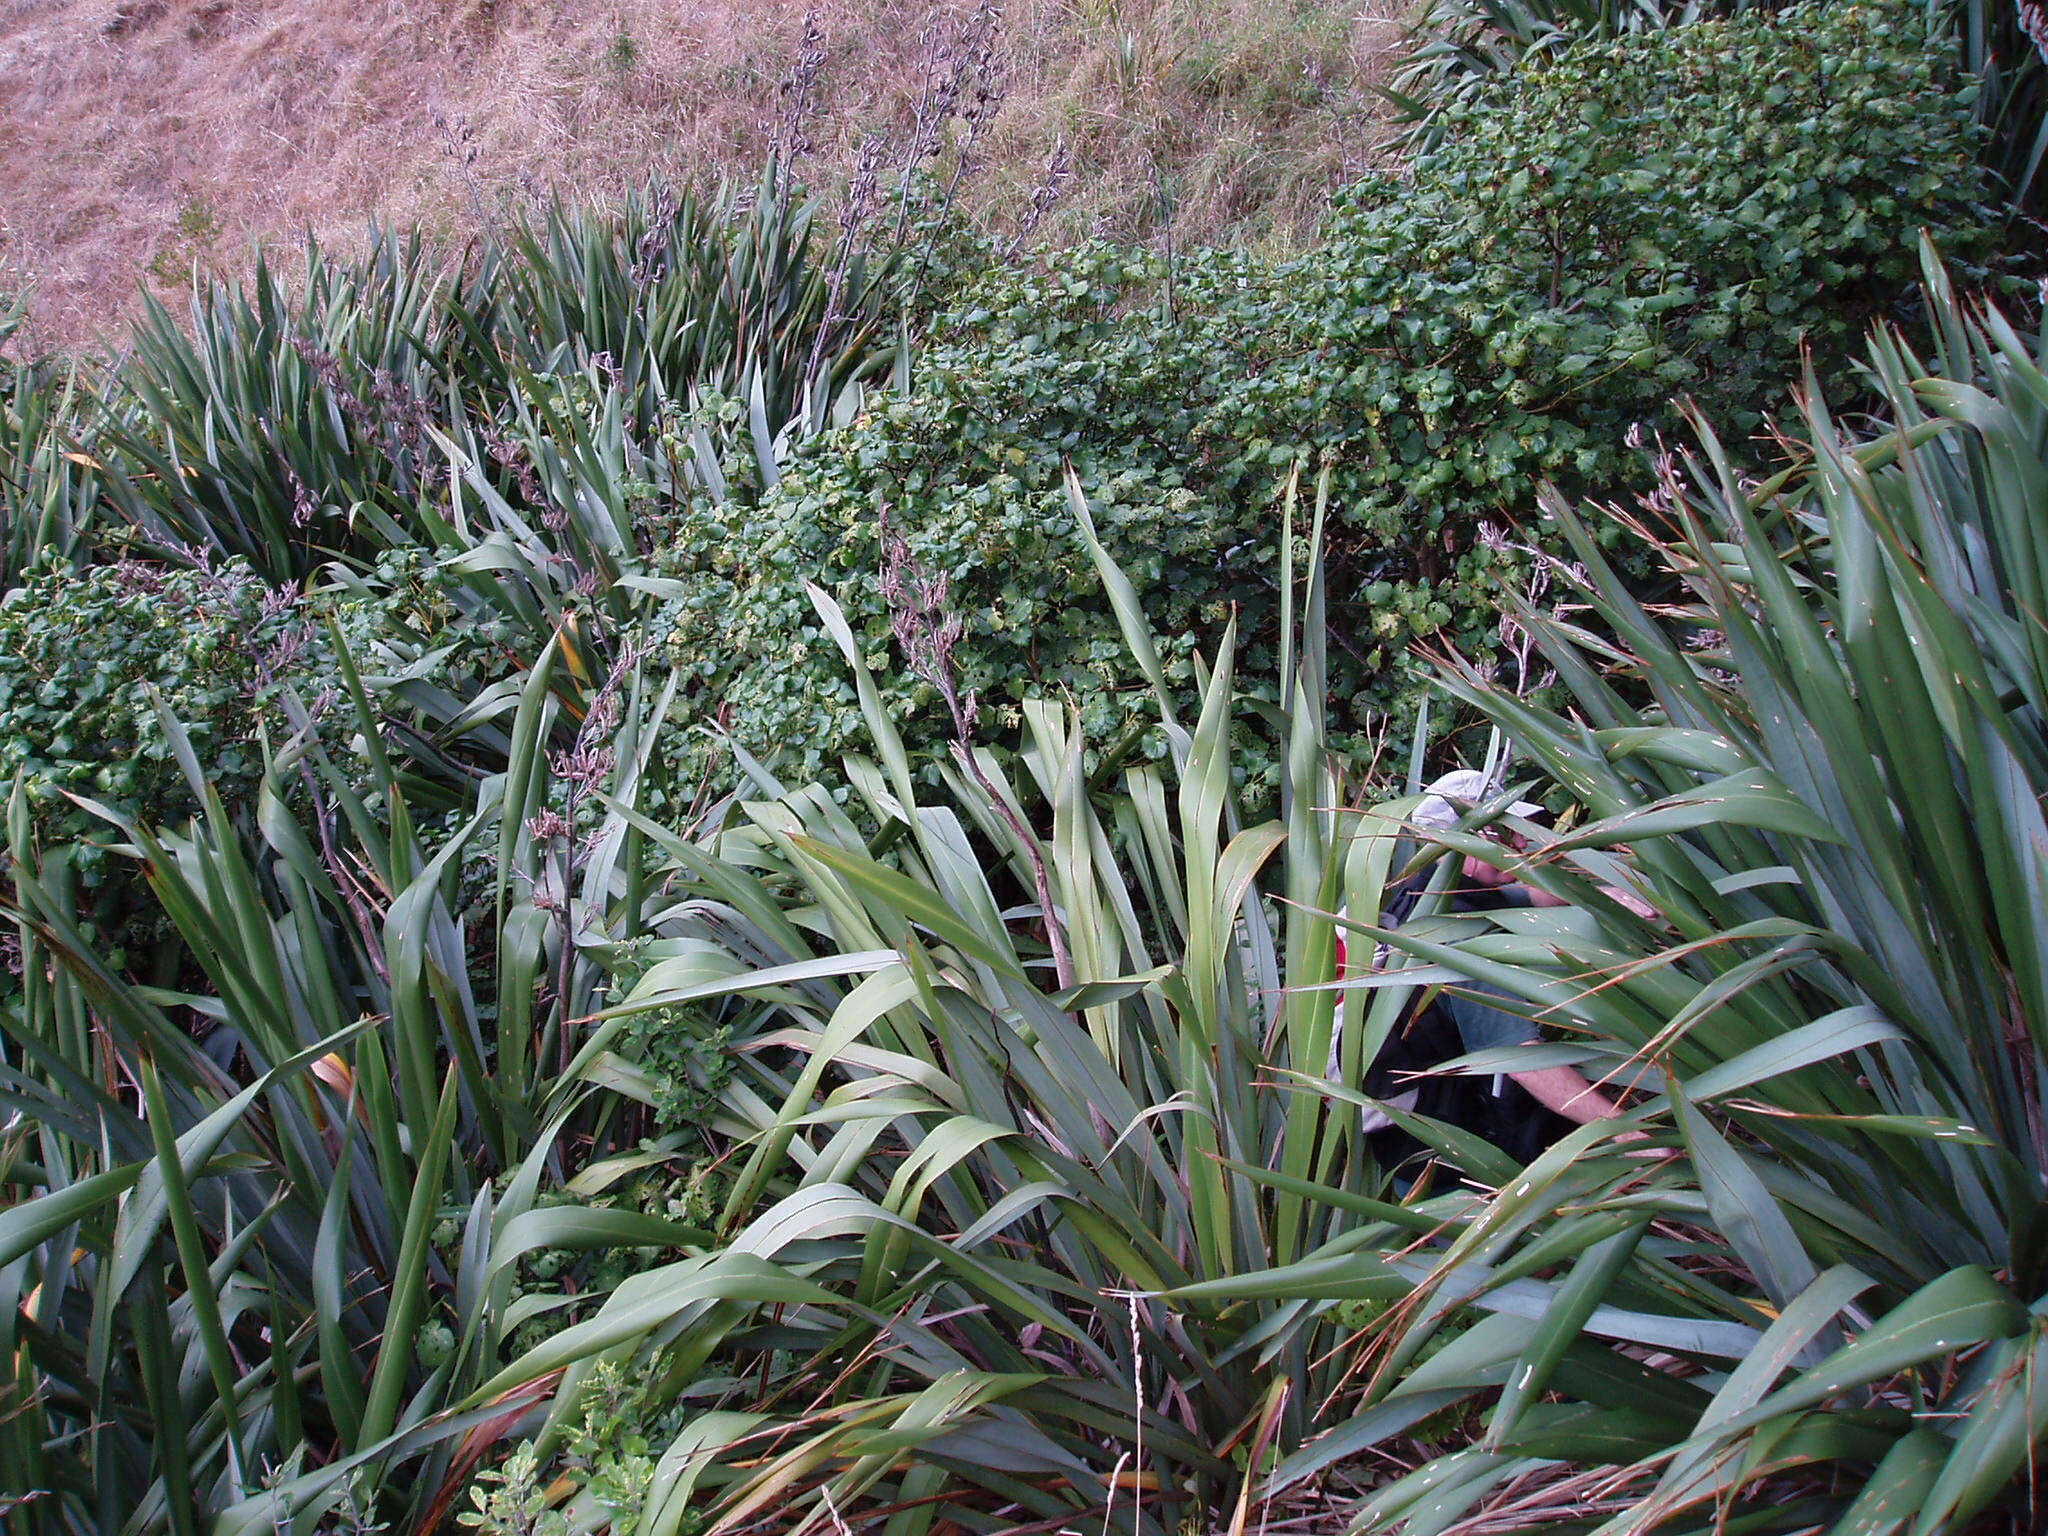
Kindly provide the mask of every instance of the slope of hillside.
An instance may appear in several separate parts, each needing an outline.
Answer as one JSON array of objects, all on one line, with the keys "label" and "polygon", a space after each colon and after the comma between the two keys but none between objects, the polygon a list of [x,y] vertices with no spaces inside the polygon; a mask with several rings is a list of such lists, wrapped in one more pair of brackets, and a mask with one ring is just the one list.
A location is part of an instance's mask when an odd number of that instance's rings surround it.
[{"label": "slope of hillside", "polygon": [[[926,59],[973,22],[966,0],[842,0],[808,13],[800,0],[619,0],[590,6],[554,0],[126,0],[10,0],[0,8],[0,234],[9,266],[36,282],[36,342],[84,344],[116,333],[142,282],[162,290],[181,282],[192,265],[235,266],[257,242],[307,229],[344,237],[375,214],[457,237],[506,199],[544,198],[556,188],[601,196],[660,167],[701,172],[756,162],[773,131],[779,90],[815,25],[811,179],[830,185],[870,134],[900,144],[913,119]],[[1306,224],[1324,191],[1371,154],[1376,132],[1365,76],[1396,30],[1387,18],[1323,0],[1019,0],[1000,21],[1007,94],[967,203],[998,222],[1027,206],[1054,144],[1064,139],[1074,156],[1056,217],[1069,229],[1158,230],[1169,221],[1182,237],[1286,238]]]}]

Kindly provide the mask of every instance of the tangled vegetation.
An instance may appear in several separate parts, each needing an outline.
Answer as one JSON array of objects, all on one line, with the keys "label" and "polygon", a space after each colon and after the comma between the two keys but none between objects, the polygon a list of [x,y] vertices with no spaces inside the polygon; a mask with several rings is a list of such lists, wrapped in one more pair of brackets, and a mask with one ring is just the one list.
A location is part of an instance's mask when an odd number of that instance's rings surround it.
[{"label": "tangled vegetation", "polygon": [[967,286],[938,321],[918,392],[890,400],[791,472],[773,494],[686,525],[671,561],[692,589],[691,649],[730,660],[717,694],[738,739],[756,750],[802,742],[801,772],[818,772],[858,738],[858,718],[834,651],[811,621],[807,585],[823,581],[871,647],[887,643],[889,608],[875,584],[886,524],[951,580],[969,628],[956,654],[964,676],[991,701],[1069,689],[1088,701],[1090,736],[1112,741],[1128,717],[1118,692],[1141,683],[1123,653],[1061,492],[1062,465],[1072,462],[1097,507],[1097,527],[1173,649],[1178,680],[1236,611],[1257,676],[1278,659],[1277,531],[1288,483],[1327,472],[1336,726],[1351,741],[1412,712],[1420,690],[1400,662],[1409,644],[1435,636],[1476,655],[1493,651],[1500,596],[1529,570],[1518,544],[1551,542],[1528,514],[1539,482],[1599,495],[1646,488],[1646,444],[1679,429],[1671,401],[1689,397],[1746,435],[1811,350],[1831,378],[1846,362],[1844,344],[1897,298],[1923,227],[1961,260],[1984,252],[1970,119],[1953,76],[1912,19],[1832,8],[1655,33],[1585,47],[1459,108],[1444,146],[1341,197],[1314,252],[1275,268],[1224,251],[1161,258],[1105,245],[1062,253],[1038,271],[997,270]]},{"label": "tangled vegetation", "polygon": [[[2001,1533],[2029,1528],[2043,1376],[2048,711],[2048,331],[1995,174],[2008,147],[1940,14],[1879,2],[1612,26],[1592,13],[1438,103],[1433,148],[1339,198],[1314,249],[1285,261],[1089,244],[1018,256],[979,242],[945,192],[971,118],[911,149],[897,186],[825,228],[775,165],[748,189],[543,214],[444,268],[395,236],[353,261],[311,250],[305,287],[197,285],[187,322],[154,312],[120,367],[10,359],[0,402],[0,758],[7,766],[0,1024],[0,1517],[26,1532],[317,1536],[457,1528],[498,1536],[1217,1531]],[[1477,984],[1547,1037],[1435,1065],[1451,1079],[1570,1064],[1620,1100],[1524,1164],[1469,1128],[1360,1088],[1415,1009]],[[1415,819],[1419,784],[1462,751],[1505,774],[1453,827]],[[1462,860],[1493,866],[1545,899],[1480,913],[1447,901]]]}]

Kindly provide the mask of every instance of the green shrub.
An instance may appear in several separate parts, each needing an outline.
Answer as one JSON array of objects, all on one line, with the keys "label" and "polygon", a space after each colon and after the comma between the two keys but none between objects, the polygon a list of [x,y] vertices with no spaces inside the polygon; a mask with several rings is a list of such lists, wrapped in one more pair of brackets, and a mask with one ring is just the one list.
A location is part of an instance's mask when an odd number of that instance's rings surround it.
[{"label": "green shrub", "polygon": [[46,845],[72,844],[73,868],[86,888],[100,887],[109,825],[67,797],[84,796],[152,825],[180,821],[198,809],[161,718],[166,711],[184,726],[201,767],[231,805],[249,798],[264,773],[263,734],[279,742],[290,732],[276,698],[289,685],[311,699],[334,675],[303,603],[265,586],[241,563],[186,570],[123,560],[79,569],[59,561],[0,598],[0,774],[23,783]]},{"label": "green shrub", "polygon": [[[1483,0],[1426,0],[1409,29],[1413,46],[1394,68],[1386,92],[1410,126],[1406,139],[1411,148],[1438,142],[1450,112],[1486,89],[1490,79],[1572,48],[1584,40],[1693,24],[1704,16],[1779,10],[1779,0]],[[2038,212],[2048,185],[2048,44],[2042,42],[2038,7],[2002,0],[1935,0],[1924,8],[1975,90],[1974,115],[1986,128],[1981,155],[2017,213]]]},{"label": "green shrub", "polygon": [[1277,269],[1222,251],[1173,259],[1100,245],[1059,255],[1040,271],[994,270],[945,316],[914,395],[885,402],[755,505],[709,509],[662,557],[688,588],[667,616],[677,651],[719,661],[718,704],[743,744],[819,765],[855,737],[855,702],[810,612],[805,583],[827,586],[878,660],[888,647],[878,528],[883,511],[926,569],[945,572],[967,633],[956,655],[966,681],[998,707],[1050,686],[1086,695],[1091,733],[1114,729],[1128,672],[1058,487],[1061,460],[1072,458],[1098,507],[1104,541],[1144,594],[1182,680],[1193,648],[1237,609],[1255,674],[1272,671],[1282,491],[1291,473],[1329,471],[1333,677],[1343,731],[1413,706],[1404,653],[1423,636],[1487,653],[1501,586],[1526,570],[1537,482],[1603,495],[1641,489],[1673,395],[1688,395],[1746,429],[1757,425],[1810,345],[1822,358],[1901,291],[1921,225],[1967,256],[1981,248],[1969,102],[1906,11],[1864,4],[1706,23],[1579,48],[1488,88],[1408,177],[1370,179],[1343,197],[1316,252]]},{"label": "green shrub", "polygon": [[[546,625],[529,626],[490,603],[447,562],[415,547],[386,549],[364,572],[331,566],[329,583],[315,590],[312,602],[324,619],[331,619],[387,724],[404,726],[404,740],[419,740],[464,714],[487,689],[514,687],[534,663],[535,629],[545,634]],[[468,757],[504,748],[501,730],[486,742],[471,734],[462,744]],[[494,754],[491,767],[503,766]]]},{"label": "green shrub", "polygon": [[[111,828],[67,797],[84,796],[150,828],[180,825],[199,808],[161,718],[166,711],[188,734],[200,766],[232,812],[252,810],[265,769],[264,740],[281,745],[294,728],[280,698],[290,688],[310,711],[347,714],[343,681],[333,654],[337,634],[377,704],[387,746],[406,772],[414,821],[441,816],[460,804],[478,755],[493,769],[502,766],[503,729],[446,760],[429,749],[438,728],[491,688],[516,688],[531,662],[526,629],[485,604],[450,565],[408,548],[385,551],[365,573],[346,572],[307,595],[271,587],[241,561],[182,569],[129,558],[81,568],[59,561],[0,598],[0,775],[21,775],[45,849],[65,846],[102,919],[115,919],[113,891],[99,892]],[[372,789],[360,754],[333,752],[359,792]],[[349,731],[323,732],[331,752]],[[294,799],[300,787],[290,774],[282,789]]]},{"label": "green shrub", "polygon": [[[599,1527],[611,1536],[634,1536],[642,1527],[639,1509],[656,1481],[655,1447],[673,1436],[681,1416],[675,1409],[649,1409],[650,1383],[628,1375],[616,1362],[601,1359],[591,1369],[573,1418],[564,1427],[556,1455],[543,1463],[533,1440],[521,1443],[498,1469],[481,1472],[469,1496],[474,1510],[457,1515],[457,1521],[484,1536],[543,1536]],[[550,1483],[566,1475],[577,1489],[572,1506],[558,1513],[549,1502]],[[705,1522],[685,1512],[669,1529],[695,1536]]]}]

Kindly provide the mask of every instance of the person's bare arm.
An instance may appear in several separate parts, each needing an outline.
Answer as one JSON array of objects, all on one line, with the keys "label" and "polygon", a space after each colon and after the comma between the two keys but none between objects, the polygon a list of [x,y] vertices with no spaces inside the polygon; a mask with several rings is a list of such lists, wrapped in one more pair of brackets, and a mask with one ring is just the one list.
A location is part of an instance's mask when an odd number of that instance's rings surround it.
[{"label": "person's bare arm", "polygon": [[[1509,1074],[1514,1081],[1550,1110],[1579,1124],[1617,1117],[1622,1111],[1618,1104],[1571,1067],[1559,1066]],[[1639,1128],[1616,1132],[1615,1141],[1634,1142],[1647,1140],[1647,1133]],[[1663,1159],[1671,1154],[1665,1150],[1653,1148],[1629,1152],[1628,1157],[1640,1159]]]},{"label": "person's bare arm", "polygon": [[1513,1080],[1548,1109],[1581,1125],[1616,1116],[1622,1111],[1616,1103],[1575,1069],[1568,1066],[1553,1066],[1509,1074]]},{"label": "person's bare arm", "polygon": [[[1510,872],[1493,866],[1480,859],[1468,856],[1464,861],[1462,873],[1468,885],[1519,893],[1519,898],[1531,907],[1550,908],[1570,905],[1565,899],[1549,892],[1516,881]],[[1599,886],[1600,891],[1636,915],[1653,920],[1658,916],[1654,908],[1633,892],[1611,884]]]},{"label": "person's bare arm", "polygon": [[[1658,915],[1655,909],[1634,893],[1613,885],[1602,885],[1598,889],[1635,915],[1654,920]],[[1530,905],[1534,907],[1556,907],[1570,905],[1564,899],[1546,891],[1524,886]]]}]

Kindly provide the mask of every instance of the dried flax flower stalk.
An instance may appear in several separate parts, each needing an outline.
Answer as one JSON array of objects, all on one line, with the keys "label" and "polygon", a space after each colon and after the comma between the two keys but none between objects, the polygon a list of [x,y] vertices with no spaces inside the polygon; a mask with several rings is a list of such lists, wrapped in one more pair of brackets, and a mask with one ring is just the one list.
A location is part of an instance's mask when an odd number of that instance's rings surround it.
[{"label": "dried flax flower stalk", "polygon": [[885,146],[879,137],[870,135],[862,140],[855,168],[839,213],[840,236],[832,263],[826,274],[827,302],[815,334],[805,373],[806,398],[815,386],[824,362],[828,342],[836,337],[846,317],[845,292],[849,272],[859,247],[861,233],[873,211]]},{"label": "dried flax flower stalk", "polygon": [[961,690],[952,655],[964,632],[964,622],[950,604],[950,582],[943,572],[929,573],[920,566],[903,538],[883,515],[880,531],[884,559],[878,591],[890,611],[892,632],[911,670],[935,688],[948,711],[953,729],[950,751],[955,761],[983,793],[993,810],[1009,827],[1032,870],[1035,892],[1051,953],[1058,987],[1063,991],[1076,984],[1073,965],[1062,922],[1055,906],[1045,859],[1036,838],[979,763],[974,751],[973,734],[979,711],[977,694]]},{"label": "dried flax flower stalk", "polygon": [[1015,258],[1034,236],[1063,193],[1065,184],[1073,172],[1073,157],[1064,134],[1057,137],[1037,185],[1005,251],[1006,258]]},{"label": "dried flax flower stalk", "polygon": [[2033,44],[2044,64],[2048,64],[2048,12],[2038,0],[2017,0],[2017,14],[2020,27]]},{"label": "dried flax flower stalk", "polygon": [[825,61],[824,36],[818,13],[814,9],[804,14],[802,32],[789,73],[777,89],[777,116],[770,136],[770,159],[778,193],[786,197],[791,187],[791,167],[811,150],[810,127],[819,112],[815,89]]},{"label": "dried flax flower stalk", "polygon": [[938,155],[946,144],[946,129],[957,116],[965,120],[966,132],[953,172],[937,208],[942,211],[949,204],[961,178],[975,166],[975,148],[993,122],[1007,91],[1008,61],[1001,45],[1001,8],[984,0],[964,19],[958,30],[948,37],[942,16],[935,13],[920,33],[920,87],[897,187],[898,219],[892,243],[900,247],[907,232],[912,181],[919,166]]}]

